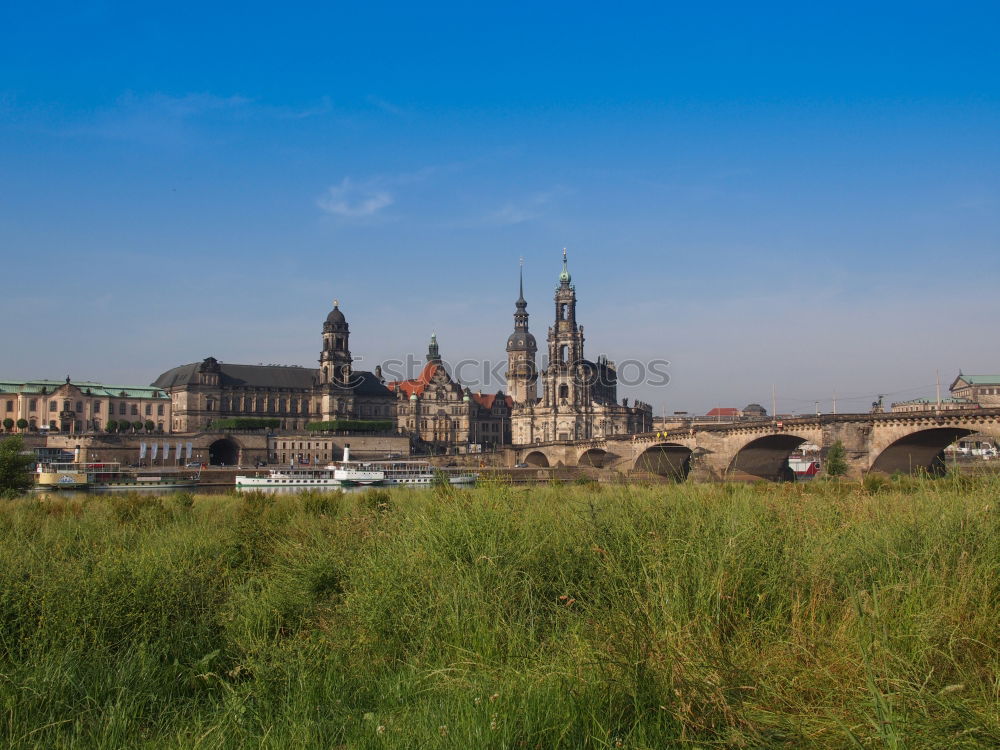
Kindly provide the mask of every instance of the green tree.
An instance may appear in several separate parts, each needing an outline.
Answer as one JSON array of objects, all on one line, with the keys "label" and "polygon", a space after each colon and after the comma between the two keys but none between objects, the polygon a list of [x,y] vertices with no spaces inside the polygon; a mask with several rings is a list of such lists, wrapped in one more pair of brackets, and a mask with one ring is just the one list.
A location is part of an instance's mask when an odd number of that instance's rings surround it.
[{"label": "green tree", "polygon": [[23,418],[19,418],[16,423],[17,428],[22,431],[26,429],[29,425],[28,420]]},{"label": "green tree", "polygon": [[115,419],[110,419],[106,424],[105,428],[106,432],[111,433],[115,433],[118,429],[118,423]]},{"label": "green tree", "polygon": [[136,432],[140,431],[143,427],[143,422],[138,420],[133,422],[131,426]]},{"label": "green tree", "polygon": [[146,432],[152,432],[155,428],[155,423],[151,420],[146,420],[143,425]]},{"label": "green tree", "polygon": [[836,440],[830,448],[827,454],[825,464],[825,468],[827,476],[838,477],[845,475],[848,470],[848,465],[846,459],[846,453],[842,441]]},{"label": "green tree", "polygon": [[5,418],[2,423],[5,431],[10,432],[13,428],[15,423],[12,418]]},{"label": "green tree", "polygon": [[36,459],[30,454],[25,452],[23,439],[19,436],[13,436],[0,441],[0,495],[17,495],[32,485],[31,469]]}]

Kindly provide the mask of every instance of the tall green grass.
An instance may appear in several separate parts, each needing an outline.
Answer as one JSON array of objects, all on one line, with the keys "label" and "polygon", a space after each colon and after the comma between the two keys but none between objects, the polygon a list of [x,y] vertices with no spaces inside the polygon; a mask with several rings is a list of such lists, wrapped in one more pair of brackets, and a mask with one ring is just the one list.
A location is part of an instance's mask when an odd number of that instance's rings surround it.
[{"label": "tall green grass", "polygon": [[557,486],[334,494],[23,499],[0,504],[0,744],[15,748],[164,747],[471,748],[799,748],[971,748],[1000,746],[1000,538],[999,481],[986,478],[798,485]]}]

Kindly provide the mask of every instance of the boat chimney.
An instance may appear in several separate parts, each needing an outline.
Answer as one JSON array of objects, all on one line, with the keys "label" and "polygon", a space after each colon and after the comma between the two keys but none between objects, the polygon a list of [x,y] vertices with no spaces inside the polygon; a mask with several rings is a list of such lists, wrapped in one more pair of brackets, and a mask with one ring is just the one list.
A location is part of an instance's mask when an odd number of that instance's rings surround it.
[{"label": "boat chimney", "polygon": [[349,444],[345,444],[343,454],[343,461],[347,463],[350,459],[350,448]]}]

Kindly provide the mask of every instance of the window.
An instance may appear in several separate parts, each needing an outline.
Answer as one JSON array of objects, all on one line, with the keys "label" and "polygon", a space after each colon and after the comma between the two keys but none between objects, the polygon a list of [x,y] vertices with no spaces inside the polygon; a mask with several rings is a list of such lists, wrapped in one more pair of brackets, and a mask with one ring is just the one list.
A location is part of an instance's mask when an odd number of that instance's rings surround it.
[{"label": "window", "polygon": [[150,416],[152,415],[152,405],[150,404],[146,404],[145,407],[145,415]]},{"label": "window", "polygon": [[33,412],[37,410],[37,399],[31,399],[29,402],[29,411]]},{"label": "window", "polygon": [[560,346],[559,351],[559,358],[561,363],[566,363],[568,356],[568,346],[564,344]]},{"label": "window", "polygon": [[8,412],[12,412],[13,410],[13,400],[7,400],[6,405],[6,411]]},{"label": "window", "polygon": [[58,410],[58,406],[57,401],[53,400],[49,402],[49,411],[54,412]]},{"label": "window", "polygon": [[157,406],[157,415],[159,416],[163,416],[164,414],[164,406],[161,404]]},{"label": "window", "polygon": [[101,412],[101,404],[99,401],[95,401],[94,403],[93,401],[93,408],[92,410],[94,414],[97,414]]},{"label": "window", "polygon": [[63,411],[70,411],[70,401],[68,400],[64,400],[63,403]]},{"label": "window", "polygon": [[76,403],[76,407],[75,411],[78,413],[82,413],[83,411],[83,402],[81,401],[77,401]]},{"label": "window", "polygon": [[131,407],[131,415],[134,416],[138,416],[139,412],[138,407],[136,404],[132,404]]},{"label": "window", "polygon": [[559,398],[564,399],[568,399],[568,385],[562,383],[559,387]]}]

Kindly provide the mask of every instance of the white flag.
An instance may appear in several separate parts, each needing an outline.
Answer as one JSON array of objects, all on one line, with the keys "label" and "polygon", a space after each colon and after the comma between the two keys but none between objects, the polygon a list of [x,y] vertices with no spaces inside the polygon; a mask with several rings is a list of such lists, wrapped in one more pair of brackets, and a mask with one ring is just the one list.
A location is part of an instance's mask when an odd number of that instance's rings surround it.
[{"label": "white flag", "polygon": [[151,444],[151,460],[156,460],[158,451],[158,443],[155,442]]},{"label": "white flag", "polygon": [[189,462],[192,457],[192,442],[187,442],[186,445],[186,457]]},{"label": "white flag", "polygon": [[176,445],[176,452],[175,456],[178,460],[182,459],[182,444],[179,440]]},{"label": "white flag", "polygon": [[163,446],[163,452],[162,459],[165,461],[169,459],[170,444],[164,441]]},{"label": "white flag", "polygon": [[145,459],[147,450],[147,444],[141,441],[140,445],[139,460]]}]

